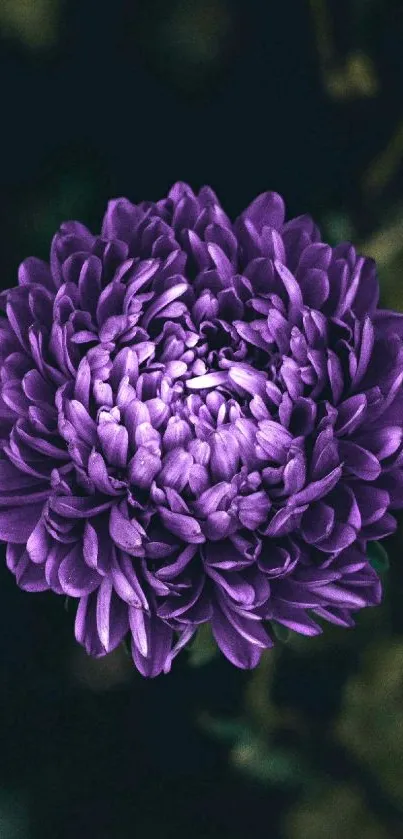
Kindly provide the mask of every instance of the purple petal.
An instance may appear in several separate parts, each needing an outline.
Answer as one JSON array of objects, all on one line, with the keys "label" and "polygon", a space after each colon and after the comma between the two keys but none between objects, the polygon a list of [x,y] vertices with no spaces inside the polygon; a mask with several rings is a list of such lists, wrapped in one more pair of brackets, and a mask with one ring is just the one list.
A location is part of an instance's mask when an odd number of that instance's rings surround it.
[{"label": "purple petal", "polygon": [[333,429],[327,428],[320,432],[314,445],[311,461],[311,471],[312,477],[316,480],[323,478],[332,472],[340,463],[341,458],[339,457],[338,446],[333,437]]},{"label": "purple petal", "polygon": [[148,609],[148,603],[134,568],[132,560],[125,554],[120,554],[120,556],[114,556],[111,568],[111,577],[115,590],[119,597],[129,605],[140,609],[143,608]]},{"label": "purple petal", "polygon": [[100,641],[96,625],[96,594],[91,595],[80,599],[76,615],[75,624],[75,637],[78,642],[83,645],[89,655],[96,657],[105,655],[105,650]]},{"label": "purple petal", "polygon": [[102,581],[97,594],[96,615],[96,625],[99,638],[105,652],[110,652],[116,648],[122,641],[129,628],[128,607],[115,593],[112,582],[107,576]]},{"label": "purple petal", "polygon": [[148,309],[141,322],[144,329],[147,329],[150,323],[155,316],[162,313],[162,310],[183,295],[187,291],[188,287],[187,282],[178,282],[177,284],[172,286],[155,300]]},{"label": "purple petal", "polygon": [[42,518],[41,518],[31,533],[27,541],[27,552],[31,561],[35,564],[41,564],[45,562],[50,548],[51,539]]},{"label": "purple petal", "polygon": [[302,522],[302,534],[305,540],[309,544],[313,544],[320,543],[321,540],[329,535],[333,527],[335,519],[335,513],[332,507],[320,501],[308,508],[303,517]]},{"label": "purple petal", "polygon": [[252,201],[241,217],[250,220],[259,232],[262,230],[263,226],[269,226],[279,230],[284,222],[285,211],[285,207],[283,199],[278,193],[272,192],[265,192]]},{"label": "purple petal", "polygon": [[29,257],[20,264],[18,271],[18,281],[20,286],[27,286],[37,284],[42,285],[52,292],[55,292],[55,287],[49,267],[45,262],[34,257]]},{"label": "purple petal", "polygon": [[289,499],[287,503],[290,505],[304,505],[319,500],[328,494],[336,485],[340,479],[342,474],[342,467],[338,466],[327,476],[317,481],[311,483],[291,497]]},{"label": "purple petal", "polygon": [[354,475],[366,481],[373,481],[381,474],[381,467],[379,461],[373,453],[352,442],[344,440],[339,443],[340,455],[344,463],[344,468]]},{"label": "purple petal", "polygon": [[331,533],[319,542],[318,546],[320,550],[326,553],[337,553],[347,548],[356,541],[357,535],[355,528],[347,524],[336,523]]},{"label": "purple petal", "polygon": [[194,504],[193,507],[197,515],[204,517],[216,512],[222,501],[226,499],[230,499],[231,485],[228,483],[223,481],[205,490]]},{"label": "purple petal", "polygon": [[121,495],[126,490],[126,483],[110,476],[104,459],[100,453],[92,451],[88,459],[88,475],[93,482],[97,490],[105,494],[115,496]]},{"label": "purple petal", "polygon": [[28,505],[24,510],[23,516],[20,508],[12,508],[5,511],[0,511],[0,539],[4,541],[11,542],[15,544],[26,544],[40,517],[43,509],[43,504],[38,504],[34,505]]},{"label": "purple petal", "polygon": [[143,489],[150,489],[152,483],[155,477],[160,471],[162,463],[159,456],[144,446],[140,446],[129,463],[129,479],[132,484]]},{"label": "purple petal", "polygon": [[102,264],[100,259],[94,255],[90,255],[83,264],[81,269],[78,281],[78,288],[80,296],[80,301],[82,309],[89,312],[94,316],[96,311],[96,304],[101,291],[101,286]]},{"label": "purple petal", "polygon": [[184,447],[191,440],[191,431],[187,422],[176,416],[172,416],[168,421],[167,427],[163,437],[163,445],[166,451],[174,449],[178,447]]},{"label": "purple petal", "polygon": [[37,487],[41,486],[37,478],[29,474],[22,473],[11,463],[7,460],[0,460],[0,489],[6,488],[10,492],[19,491],[21,494]]},{"label": "purple petal", "polygon": [[171,487],[178,492],[182,492],[188,482],[191,467],[193,464],[193,460],[192,456],[179,447],[170,451],[164,459],[162,468],[158,478],[158,484],[163,487]]},{"label": "purple petal", "polygon": [[274,264],[277,272],[279,275],[285,288],[290,300],[290,316],[293,317],[293,315],[302,311],[303,305],[303,300],[300,287],[297,281],[291,272],[287,267],[277,260],[275,260]]},{"label": "purple petal", "polygon": [[139,426],[144,423],[150,424],[150,414],[147,406],[139,400],[133,400],[129,405],[125,406],[124,413],[125,424],[128,431],[130,443],[134,445],[136,441],[135,438],[136,431]]},{"label": "purple petal", "polygon": [[255,596],[254,588],[243,578],[241,574],[234,571],[218,570],[210,565],[206,567],[206,572],[225,593],[230,598],[245,608],[252,606],[254,604]]},{"label": "purple petal", "polygon": [[385,513],[381,518],[371,524],[368,525],[363,528],[363,537],[370,540],[377,540],[382,539],[396,531],[397,523],[394,517],[388,513]]},{"label": "purple petal", "polygon": [[374,343],[374,328],[370,319],[367,317],[364,322],[362,330],[361,343],[357,368],[351,383],[352,388],[356,389],[362,380],[368,368],[372,354]]},{"label": "purple petal", "polygon": [[229,661],[236,666],[243,669],[250,669],[256,667],[260,660],[262,652],[262,646],[257,644],[240,634],[224,614],[219,607],[215,607],[211,623],[214,637],[220,649]]},{"label": "purple petal", "polygon": [[125,427],[114,422],[104,422],[99,424],[97,430],[99,439],[106,458],[109,464],[113,466],[122,467],[126,466],[128,449],[128,433]]},{"label": "purple petal", "polygon": [[397,426],[387,426],[387,427],[366,432],[360,434],[355,436],[355,442],[367,449],[371,450],[378,460],[383,460],[389,457],[395,453],[401,445],[403,436],[403,431],[401,427]]},{"label": "purple petal", "polygon": [[306,636],[314,636],[322,633],[322,628],[311,619],[303,609],[293,607],[284,603],[273,602],[273,606],[270,614],[270,618],[285,626],[293,631]]},{"label": "purple petal", "polygon": [[118,352],[113,362],[113,366],[111,371],[110,378],[111,384],[116,388],[124,376],[127,376],[131,384],[136,384],[138,376],[139,364],[137,355],[133,348],[125,347]]},{"label": "purple petal", "polygon": [[181,552],[176,560],[170,565],[164,566],[157,571],[156,574],[161,580],[174,580],[185,569],[195,556],[198,550],[196,546],[189,545]]},{"label": "purple petal", "polygon": [[270,420],[263,420],[259,425],[259,430],[256,436],[261,447],[269,459],[279,462],[283,460],[292,442],[292,435],[280,424]]},{"label": "purple petal", "polygon": [[193,517],[172,512],[165,508],[160,508],[159,513],[162,521],[167,530],[185,542],[192,544],[199,544],[204,542],[205,538],[201,530],[200,525]]},{"label": "purple petal", "polygon": [[78,400],[72,400],[66,402],[66,416],[74,427],[79,437],[92,446],[96,444],[97,440],[97,431],[95,423],[84,406]]},{"label": "purple petal", "polygon": [[64,593],[73,597],[77,597],[86,596],[96,589],[101,581],[101,578],[97,572],[90,569],[84,561],[81,543],[77,543],[70,551],[60,564],[59,571],[59,580]]},{"label": "purple petal", "polygon": [[172,644],[173,632],[159,617],[152,617],[143,612],[139,615],[138,610],[130,608],[130,624],[132,632],[132,652],[134,663],[142,675],[148,677],[154,677],[158,675],[166,668]]},{"label": "purple petal", "polygon": [[189,471],[188,482],[191,492],[198,498],[209,485],[210,481],[208,470],[203,466],[197,463],[192,465]]},{"label": "purple petal", "polygon": [[234,521],[228,513],[224,511],[218,511],[208,515],[206,520],[202,526],[203,532],[207,539],[211,541],[219,541],[227,537],[234,529]]},{"label": "purple petal", "polygon": [[154,428],[157,429],[163,424],[169,415],[169,409],[165,402],[159,397],[152,398],[154,399],[147,400],[145,407],[147,408],[149,416],[147,418],[151,423]]},{"label": "purple petal", "polygon": [[49,587],[45,575],[43,565],[39,566],[31,563],[28,555],[26,551],[24,551],[16,566],[14,571],[18,585],[24,590],[30,592],[39,592],[47,590]]},{"label": "purple petal", "polygon": [[306,506],[294,509],[290,507],[279,510],[273,517],[268,527],[264,531],[265,535],[272,537],[276,536],[277,537],[285,535],[296,529],[299,525],[302,513],[306,510]]},{"label": "purple petal", "polygon": [[333,351],[329,349],[328,354],[327,369],[334,402],[336,404],[338,403],[342,395],[344,387],[344,381],[342,365],[338,357]]},{"label": "purple petal", "polygon": [[212,475],[214,481],[227,481],[231,479],[237,471],[239,462],[239,450],[237,441],[233,433],[228,430],[223,430],[213,433],[209,439],[209,443],[211,452],[210,463],[210,468]]},{"label": "purple petal", "polygon": [[349,590],[340,585],[334,584],[328,584],[318,589],[320,596],[334,605],[351,609],[358,609],[367,606],[367,599],[363,596],[361,596],[354,591]]},{"label": "purple petal", "polygon": [[251,344],[259,348],[267,351],[268,346],[267,341],[263,338],[261,333],[258,329],[254,329],[251,325],[242,321],[234,321],[234,325],[238,333],[242,339]]},{"label": "purple petal", "polygon": [[261,372],[250,368],[238,366],[233,366],[229,368],[228,375],[228,382],[234,385],[236,390],[243,394],[248,394],[253,396],[256,394],[264,398],[265,392],[266,376]]},{"label": "purple petal", "polygon": [[217,386],[223,384],[227,381],[228,375],[226,372],[215,372],[207,374],[190,379],[186,380],[186,386],[191,390],[201,390],[206,389]]},{"label": "purple petal", "polygon": [[365,525],[371,524],[381,518],[387,510],[390,502],[390,498],[389,493],[382,489],[360,483],[354,486],[354,494],[360,510],[362,519],[362,524]]},{"label": "purple petal", "polygon": [[83,538],[83,558],[87,565],[92,569],[97,571],[102,577],[109,573],[113,554],[113,546],[109,538],[107,518],[104,516],[97,519],[85,523]]},{"label": "purple petal", "polygon": [[88,360],[84,357],[81,361],[78,368],[74,389],[74,396],[88,411],[89,409],[90,392],[91,382],[91,372]]},{"label": "purple petal", "polygon": [[263,491],[250,494],[251,495],[239,498],[238,507],[238,514],[241,524],[249,530],[255,530],[267,520],[268,514],[271,504],[266,492]]},{"label": "purple petal", "polygon": [[89,517],[95,516],[104,511],[110,508],[113,502],[111,499],[105,500],[101,500],[100,496],[83,497],[65,496],[53,496],[50,500],[50,505],[53,511],[65,518],[70,519],[85,519]]},{"label": "purple petal", "polygon": [[361,425],[365,417],[365,413],[367,405],[367,400],[365,394],[359,394],[349,398],[338,406],[338,417],[335,428],[335,433],[339,436],[343,436],[351,433],[356,430],[359,425]]},{"label": "purple petal", "polygon": [[120,507],[116,505],[112,507],[109,522],[109,533],[115,544],[124,551],[133,556],[144,556],[143,539],[145,535],[144,531],[140,524],[134,518],[130,519],[124,515]]}]

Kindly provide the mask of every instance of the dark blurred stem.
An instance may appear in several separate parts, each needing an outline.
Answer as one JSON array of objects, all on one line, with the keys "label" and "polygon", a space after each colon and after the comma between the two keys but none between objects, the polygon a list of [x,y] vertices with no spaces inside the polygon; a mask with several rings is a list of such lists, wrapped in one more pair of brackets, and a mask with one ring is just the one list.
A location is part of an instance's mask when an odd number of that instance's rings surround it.
[{"label": "dark blurred stem", "polygon": [[326,0],[310,0],[310,6],[315,32],[317,48],[319,56],[323,81],[327,85],[328,75],[332,71],[335,60],[335,53],[333,43],[332,30],[329,13]]},{"label": "dark blurred stem", "polygon": [[271,687],[275,674],[275,670],[279,659],[282,654],[282,645],[278,643],[275,647],[264,651],[259,665],[252,673],[245,691],[243,701],[243,710],[251,728],[255,731],[257,736],[262,742],[267,743],[273,733],[278,731],[279,727],[301,731],[303,726],[297,714],[286,708],[280,708],[271,701]]},{"label": "dark blurred stem", "polygon": [[259,666],[252,673],[247,685],[244,698],[244,708],[246,715],[254,727],[255,727],[265,736],[269,731],[273,722],[270,695],[270,689],[272,681],[275,664],[275,649],[264,650]]},{"label": "dark blurred stem", "polygon": [[365,193],[379,194],[393,178],[403,162],[403,120],[401,120],[386,147],[371,163],[363,179],[363,189]]}]

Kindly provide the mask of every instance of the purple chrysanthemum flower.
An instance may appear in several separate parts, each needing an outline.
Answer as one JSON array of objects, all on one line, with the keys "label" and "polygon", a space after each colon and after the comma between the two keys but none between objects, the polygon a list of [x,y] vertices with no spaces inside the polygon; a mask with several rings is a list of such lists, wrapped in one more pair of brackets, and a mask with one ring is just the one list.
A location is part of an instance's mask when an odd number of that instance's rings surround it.
[{"label": "purple chrysanthemum flower", "polygon": [[99,237],[77,222],[63,224],[51,246],[50,265],[31,257],[20,266],[17,287],[2,293],[0,333],[1,391],[0,538],[7,542],[7,563],[23,590],[49,590],[79,599],[74,634],[91,655],[100,656],[114,649],[130,631],[134,662],[144,676],[169,671],[173,658],[204,622],[210,622],[218,647],[238,667],[253,667],[272,642],[272,621],[311,636],[320,632],[315,615],[343,626],[353,626],[352,611],[380,602],[381,584],[366,555],[368,542],[389,535],[396,525],[388,509],[403,506],[402,436],[403,316],[377,309],[378,289],[374,262],[358,256],[351,244],[329,247],[308,215],[284,222],[284,201],[276,193],[261,194],[232,225],[211,188],[203,187],[197,197],[187,185],[178,182],[163,201],[134,205],[124,198],[109,202]]}]

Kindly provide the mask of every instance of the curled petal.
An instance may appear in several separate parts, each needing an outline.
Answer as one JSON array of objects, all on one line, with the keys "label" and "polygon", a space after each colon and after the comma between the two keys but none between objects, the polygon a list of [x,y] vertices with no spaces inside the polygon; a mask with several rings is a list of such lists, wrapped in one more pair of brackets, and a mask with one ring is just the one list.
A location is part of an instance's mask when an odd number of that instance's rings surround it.
[{"label": "curled petal", "polygon": [[171,511],[165,508],[161,508],[159,512],[162,522],[169,532],[178,537],[183,541],[192,544],[198,544],[203,543],[205,539],[198,521],[192,517]]},{"label": "curled petal", "polygon": [[143,540],[145,533],[140,524],[133,518],[126,517],[118,505],[114,505],[111,510],[109,522],[109,533],[115,545],[132,556],[144,556]]},{"label": "curled petal", "polygon": [[95,570],[91,570],[84,561],[82,545],[77,543],[62,561],[59,568],[59,580],[64,593],[73,597],[77,597],[86,596],[96,589],[101,581],[99,574]]},{"label": "curled petal", "polygon": [[98,426],[98,436],[106,459],[110,465],[120,467],[126,466],[128,449],[128,434],[127,429],[123,426],[113,422],[104,422]]},{"label": "curled petal", "polygon": [[[218,606],[214,610],[211,624],[214,637],[220,649],[229,661],[241,669],[250,669],[256,667],[260,660],[264,643],[257,643],[255,639],[251,640],[250,634],[246,629],[242,635],[238,629],[234,627]],[[271,645],[269,639],[267,639],[267,646]]]},{"label": "curled petal", "polygon": [[151,616],[132,607],[129,613],[132,636],[132,652],[134,663],[142,675],[154,678],[169,667],[173,634],[172,629],[159,618],[155,616]]},{"label": "curled petal", "polygon": [[161,458],[145,446],[140,446],[129,463],[129,479],[132,484],[143,489],[149,489],[155,477],[159,472],[161,468]]},{"label": "curled petal", "polygon": [[120,644],[129,628],[128,610],[126,605],[116,595],[114,591],[112,582],[109,578],[105,577],[102,582],[97,593],[96,612],[96,626],[99,639],[105,652],[110,652]]},{"label": "curled petal", "polygon": [[202,623],[210,623],[220,649],[237,667],[255,667],[263,649],[272,646],[270,620],[310,636],[321,632],[314,615],[343,626],[353,626],[352,611],[380,602],[382,582],[367,560],[367,544],[393,533],[397,523],[389,510],[403,507],[403,315],[378,309],[379,292],[375,264],[345,242],[333,248],[321,241],[320,231],[308,215],[285,221],[284,199],[271,191],[258,196],[233,224],[209,186],[195,191],[178,181],[164,199],[133,204],[124,197],[109,202],[99,236],[75,220],[62,224],[52,243],[49,265],[32,257],[19,266],[17,286],[0,293],[0,539],[7,542],[6,563],[21,589],[34,592],[48,589],[78,599],[75,635],[89,653],[98,657],[114,649],[130,630],[134,665],[146,677],[169,671],[174,658]]}]

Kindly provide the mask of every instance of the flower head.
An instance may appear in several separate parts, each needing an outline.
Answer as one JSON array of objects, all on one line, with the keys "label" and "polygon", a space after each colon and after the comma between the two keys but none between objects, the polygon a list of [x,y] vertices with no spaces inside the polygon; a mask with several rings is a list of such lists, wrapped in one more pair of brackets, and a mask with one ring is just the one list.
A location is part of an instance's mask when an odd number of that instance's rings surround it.
[{"label": "flower head", "polygon": [[78,599],[75,636],[93,656],[109,653],[130,632],[134,662],[142,674],[153,676],[170,668],[173,657],[207,621],[222,652],[238,667],[253,667],[272,642],[272,621],[310,636],[321,631],[316,616],[344,626],[353,626],[352,612],[380,601],[380,580],[366,558],[367,542],[391,534],[396,524],[388,509],[403,506],[402,436],[403,316],[378,309],[378,285],[373,261],[358,256],[352,245],[327,246],[309,216],[285,222],[283,198],[273,192],[260,195],[233,224],[208,186],[195,195],[188,185],[177,183],[164,201],[134,205],[124,198],[109,202],[99,237],[77,222],[64,223],[52,241],[49,265],[31,256],[19,267],[18,286],[2,293],[0,329],[1,398],[0,403],[0,538],[7,542],[7,563],[23,590],[49,590]]}]

